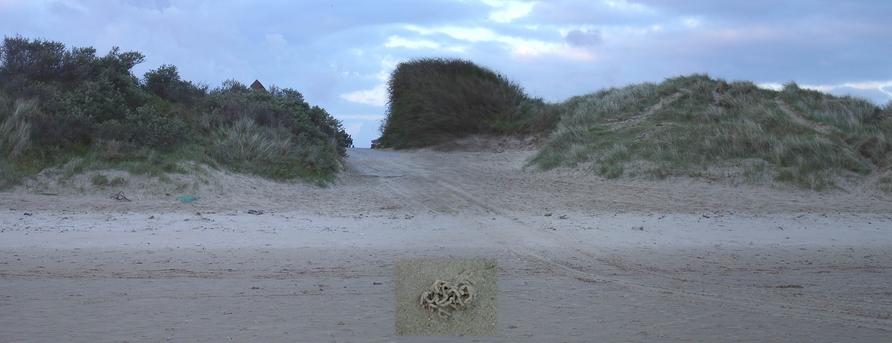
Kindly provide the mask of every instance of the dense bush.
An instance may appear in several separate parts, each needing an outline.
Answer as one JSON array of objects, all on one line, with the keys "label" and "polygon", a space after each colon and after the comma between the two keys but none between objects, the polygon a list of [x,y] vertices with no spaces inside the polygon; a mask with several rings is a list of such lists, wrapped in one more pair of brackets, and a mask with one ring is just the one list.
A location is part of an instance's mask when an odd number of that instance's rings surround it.
[{"label": "dense bush", "polygon": [[157,69],[147,72],[144,76],[144,85],[147,91],[163,99],[184,104],[193,105],[207,93],[207,87],[199,87],[190,82],[181,79],[176,66],[170,65],[163,65]]},{"label": "dense bush", "polygon": [[505,134],[543,132],[553,126],[557,119],[554,112],[545,110],[549,106],[540,100],[528,98],[522,88],[501,75],[467,61],[447,59],[420,59],[399,64],[391,76],[388,87],[390,100],[386,119],[382,126],[381,146],[400,148],[425,146],[472,134]]},{"label": "dense bush", "polygon": [[[93,48],[66,48],[62,43],[7,36],[0,47],[0,152],[0,172],[4,172],[0,186],[7,185],[19,177],[76,157],[95,157],[103,163],[113,161],[143,162],[147,168],[159,159],[197,158],[235,169],[280,178],[304,176],[325,180],[339,170],[341,159],[352,142],[341,123],[323,109],[307,104],[301,94],[295,90],[272,87],[268,92],[250,90],[239,82],[229,81],[213,91],[181,79],[176,66],[164,65],[148,72],[140,79],[132,74],[132,68],[145,58],[139,52],[123,52],[116,48],[100,58]],[[242,153],[221,154],[221,149],[239,145],[278,146],[285,153],[275,156],[261,150],[246,150]],[[264,133],[253,138],[270,141],[261,143],[236,139],[224,133],[241,132],[246,130]]]}]

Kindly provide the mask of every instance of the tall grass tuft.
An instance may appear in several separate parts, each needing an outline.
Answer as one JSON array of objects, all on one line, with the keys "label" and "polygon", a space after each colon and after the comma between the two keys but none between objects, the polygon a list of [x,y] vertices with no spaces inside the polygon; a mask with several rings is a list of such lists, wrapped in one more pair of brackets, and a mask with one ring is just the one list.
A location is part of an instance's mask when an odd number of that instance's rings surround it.
[{"label": "tall grass tuft", "polygon": [[31,134],[31,125],[27,117],[38,109],[34,101],[17,101],[15,107],[11,114],[7,115],[0,125],[0,148],[7,158],[11,160],[17,159],[29,149],[32,145]]},{"label": "tall grass tuft", "polygon": [[262,126],[249,118],[243,118],[236,121],[231,125],[219,128],[216,132],[211,154],[217,161],[238,171],[247,172],[276,179],[287,179],[301,176],[323,178],[327,176],[325,163],[331,151],[320,151],[307,149],[308,145],[302,146],[294,138],[287,129]]},{"label": "tall grass tuft", "polygon": [[286,157],[292,144],[291,139],[287,133],[278,132],[274,129],[261,127],[247,117],[234,122],[232,126],[220,129],[217,133],[217,141],[213,149],[218,159],[224,162],[246,161],[251,162],[257,160],[272,160]]}]

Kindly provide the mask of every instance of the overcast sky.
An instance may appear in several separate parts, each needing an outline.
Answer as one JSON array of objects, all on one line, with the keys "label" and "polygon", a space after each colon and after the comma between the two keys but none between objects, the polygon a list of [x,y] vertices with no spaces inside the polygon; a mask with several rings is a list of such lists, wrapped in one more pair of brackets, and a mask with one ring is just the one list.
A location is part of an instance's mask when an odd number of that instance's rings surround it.
[{"label": "overcast sky", "polygon": [[466,58],[496,70],[519,82],[533,96],[555,101],[604,88],[698,72],[731,80],[749,80],[770,87],[792,80],[810,87],[838,94],[856,94],[882,105],[892,99],[892,1],[756,0],[724,1],[704,0],[502,1],[490,0],[260,1],[186,0],[0,0],[0,29],[6,34],[60,41],[70,46],[94,46],[102,53],[115,46],[144,53],[147,61],[135,69],[139,75],[162,64],[176,64],[184,78],[215,87],[228,78],[248,83],[258,78],[265,84],[298,89],[312,104],[320,105],[342,120],[360,147],[378,136],[377,129],[386,107],[385,81],[396,64],[412,58],[437,56]]}]

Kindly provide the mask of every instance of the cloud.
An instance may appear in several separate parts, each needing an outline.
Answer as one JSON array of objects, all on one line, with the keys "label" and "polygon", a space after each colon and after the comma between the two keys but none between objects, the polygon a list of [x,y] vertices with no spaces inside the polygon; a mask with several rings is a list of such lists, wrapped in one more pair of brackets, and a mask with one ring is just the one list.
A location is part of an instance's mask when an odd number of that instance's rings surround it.
[{"label": "cloud", "polygon": [[355,123],[346,124],[344,128],[351,137],[355,137],[358,136],[361,130],[364,125],[360,122],[353,122]]},{"label": "cloud", "polygon": [[556,25],[563,24],[632,25],[642,25],[660,19],[660,11],[650,6],[636,2],[616,0],[588,1],[566,0],[548,0],[537,3],[525,22],[536,22],[542,24],[552,24]]},{"label": "cloud", "polygon": [[646,5],[640,3],[630,2],[626,0],[605,0],[601,2],[608,7],[616,10],[624,12],[637,13],[650,13],[654,10]]},{"label": "cloud", "polygon": [[853,95],[868,99],[879,105],[883,105],[892,101],[892,80],[886,81],[875,81],[847,82],[836,84],[800,85],[800,87],[837,95]]},{"label": "cloud", "polygon": [[392,71],[396,68],[398,61],[389,56],[385,56],[379,60],[379,70],[375,73],[367,75],[366,78],[370,78],[379,81],[374,87],[368,89],[353,91],[341,94],[340,98],[349,102],[376,107],[382,107],[386,106],[388,98],[387,89],[387,82]]},{"label": "cloud", "polygon": [[423,39],[412,39],[399,36],[390,36],[384,44],[384,47],[389,48],[403,48],[413,50],[441,50],[453,52],[463,52],[467,50],[467,46],[453,45],[445,45],[435,41]]},{"label": "cloud", "polygon": [[[852,90],[859,91],[857,95],[863,95],[876,103],[881,104],[892,100],[892,79],[885,81],[873,81],[847,82],[836,84],[799,84],[799,88],[814,90],[826,93],[837,94],[842,94],[851,93]],[[783,89],[784,85],[780,83],[773,82],[757,83],[759,87],[778,91]]]},{"label": "cloud", "polygon": [[691,29],[695,29],[701,26],[703,21],[703,19],[698,17],[687,17],[682,19],[682,22],[684,26]]},{"label": "cloud", "polygon": [[596,30],[587,30],[575,29],[568,32],[565,37],[566,41],[571,45],[576,46],[593,46],[597,45],[601,43],[602,39],[600,31]]},{"label": "cloud", "polygon": [[495,0],[482,0],[483,3],[494,8],[489,15],[489,20],[498,23],[509,23],[515,20],[525,17],[529,15],[536,3],[531,1],[517,1]]},{"label": "cloud", "polygon": [[426,36],[434,36],[439,35],[446,36],[452,39],[470,43],[495,43],[509,50],[514,57],[527,57],[532,58],[544,56],[557,56],[565,59],[589,61],[595,59],[595,55],[591,51],[572,46],[560,41],[547,41],[500,34],[489,28],[477,26],[466,27],[462,26],[447,26],[427,27],[415,25],[406,25],[404,29]]},{"label": "cloud", "polygon": [[767,82],[763,83],[757,83],[756,85],[761,88],[771,90],[777,91],[782,90],[784,85],[780,83],[772,82]]},{"label": "cloud", "polygon": [[420,39],[408,39],[403,37],[397,36],[390,36],[384,46],[388,48],[397,48],[420,49],[439,49],[441,45],[435,41]]},{"label": "cloud", "polygon": [[386,105],[388,98],[386,84],[382,83],[370,89],[356,91],[343,94],[340,97],[345,100],[361,104],[377,107],[383,107]]}]

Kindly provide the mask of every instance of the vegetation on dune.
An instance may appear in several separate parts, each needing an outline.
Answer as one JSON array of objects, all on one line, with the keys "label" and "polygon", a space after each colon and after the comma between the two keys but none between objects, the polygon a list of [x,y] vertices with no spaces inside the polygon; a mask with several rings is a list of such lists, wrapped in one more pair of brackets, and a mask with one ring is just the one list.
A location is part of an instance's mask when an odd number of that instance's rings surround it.
[{"label": "vegetation on dune", "polygon": [[399,64],[389,82],[390,102],[387,117],[382,125],[381,147],[408,148],[432,145],[470,134],[540,134],[549,136],[540,150],[530,161],[530,165],[546,169],[562,166],[588,168],[605,177],[640,176],[663,178],[671,176],[688,176],[722,179],[739,179],[757,183],[774,180],[814,189],[830,187],[838,177],[878,175],[879,186],[892,190],[892,104],[880,108],[861,98],[834,96],[789,84],[779,91],[763,89],[750,82],[729,82],[700,75],[671,78],[659,84],[647,83],[605,90],[571,98],[562,103],[550,104],[528,97],[519,86],[493,71],[463,60],[421,59]]},{"label": "vegetation on dune", "polygon": [[8,36],[0,49],[0,186],[7,186],[48,167],[72,161],[70,174],[96,168],[119,168],[138,173],[159,174],[184,171],[183,161],[192,161],[278,179],[306,178],[322,182],[331,178],[340,168],[340,162],[352,142],[340,123],[323,109],[306,103],[302,95],[295,90],[272,87],[268,92],[254,91],[237,81],[227,81],[220,87],[212,90],[181,79],[175,66],[165,65],[138,78],[130,70],[145,58],[139,52],[123,52],[116,48],[104,56],[97,56],[94,48],[67,48],[61,43]]},{"label": "vegetation on dune", "polygon": [[[839,177],[876,175],[880,187],[892,192],[892,103],[881,108],[859,98],[834,96],[788,84],[780,91],[763,89],[749,82],[727,82],[700,74],[599,91],[552,105],[526,95],[521,87],[499,74],[465,60],[421,59],[399,64],[389,82],[390,101],[380,140],[381,147],[406,148],[430,146],[472,134],[533,135],[549,136],[530,164],[545,169],[563,166],[588,168],[610,179],[622,176],[735,178],[756,182],[775,180],[814,189],[831,187]],[[164,65],[138,78],[130,70],[144,59],[140,53],[114,50],[100,57],[92,47],[67,49],[60,43],[16,37],[3,40],[0,56],[0,187],[9,186],[48,167],[65,164],[67,176],[93,169],[114,168],[155,175],[186,171],[197,163],[279,179],[303,178],[324,182],[341,168],[341,161],[352,141],[339,122],[321,108],[307,104],[299,92],[289,89],[253,90],[238,82],[228,81],[214,90],[181,79],[175,66]],[[98,186],[120,184],[97,173],[91,181]]]},{"label": "vegetation on dune", "polygon": [[548,132],[555,124],[558,117],[557,108],[527,96],[521,87],[499,74],[468,61],[449,59],[420,59],[399,64],[390,78],[389,89],[390,100],[386,118],[382,126],[382,135],[379,142],[382,147],[404,148],[429,146],[472,134],[511,134]]},{"label": "vegetation on dune", "polygon": [[737,175],[752,181],[773,179],[815,189],[831,186],[836,176],[866,175],[876,171],[887,172],[892,161],[892,108],[881,109],[865,100],[849,97],[839,97],[803,89],[790,82],[782,91],[764,90],[749,82],[725,82],[702,74],[669,79],[659,84],[648,83],[603,91],[570,99],[563,104],[565,110],[558,125],[531,163],[546,169],[562,166],[585,166],[608,178],[642,175],[655,177],[680,176],[720,177]]}]

